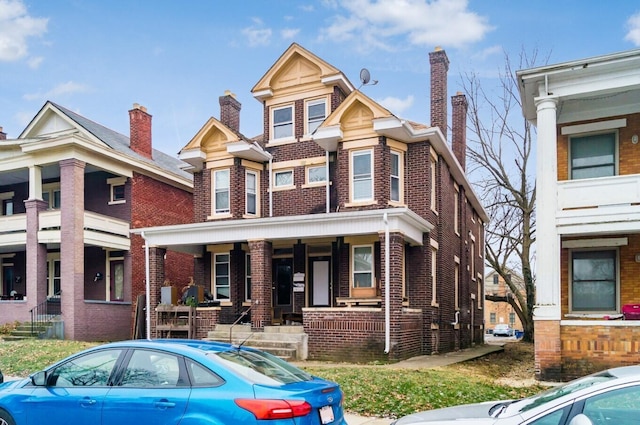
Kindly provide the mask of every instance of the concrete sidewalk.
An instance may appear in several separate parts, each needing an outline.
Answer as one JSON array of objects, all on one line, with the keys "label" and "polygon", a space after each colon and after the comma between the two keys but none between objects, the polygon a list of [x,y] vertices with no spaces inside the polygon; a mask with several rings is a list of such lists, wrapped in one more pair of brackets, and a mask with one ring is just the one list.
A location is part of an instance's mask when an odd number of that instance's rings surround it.
[{"label": "concrete sidewalk", "polygon": [[[432,355],[419,356],[384,366],[383,367],[394,369],[401,369],[406,368],[410,369],[433,368],[445,366],[481,357],[492,353],[504,351],[504,347],[502,344],[496,345],[485,344],[471,348],[449,353]],[[350,413],[345,413],[345,419],[348,425],[388,425],[394,420],[389,418],[366,417]],[[324,366],[331,367],[358,367],[354,364],[307,361],[305,362],[296,362],[296,366],[307,366],[320,367]]]}]

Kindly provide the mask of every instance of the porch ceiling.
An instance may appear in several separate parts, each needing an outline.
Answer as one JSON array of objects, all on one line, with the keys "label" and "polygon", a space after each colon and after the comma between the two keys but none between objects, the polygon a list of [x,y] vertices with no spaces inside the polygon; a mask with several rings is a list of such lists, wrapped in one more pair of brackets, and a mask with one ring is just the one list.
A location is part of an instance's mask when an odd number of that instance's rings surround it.
[{"label": "porch ceiling", "polygon": [[169,249],[196,254],[202,253],[201,246],[209,244],[218,244],[254,240],[267,240],[271,241],[306,238],[320,238],[374,234],[385,232],[385,224],[383,217],[386,212],[389,231],[403,234],[406,241],[413,245],[423,245],[423,234],[431,231],[434,226],[407,208],[393,208],[391,209],[276,217],[253,219],[214,221],[181,225],[133,229],[132,233],[142,235],[150,246],[165,247]]}]

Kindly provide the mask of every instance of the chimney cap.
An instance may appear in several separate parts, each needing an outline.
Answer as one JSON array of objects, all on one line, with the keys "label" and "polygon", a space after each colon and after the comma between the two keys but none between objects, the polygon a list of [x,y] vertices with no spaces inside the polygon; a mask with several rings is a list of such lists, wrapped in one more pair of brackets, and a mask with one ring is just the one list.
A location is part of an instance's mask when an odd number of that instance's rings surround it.
[{"label": "chimney cap", "polygon": [[225,96],[230,96],[235,99],[236,99],[236,97],[235,93],[234,93],[229,90],[225,90],[224,95]]},{"label": "chimney cap", "polygon": [[436,46],[434,50],[435,51],[439,51],[443,50],[441,46]]},{"label": "chimney cap", "polygon": [[141,110],[141,111],[146,113],[147,112],[147,108],[146,107],[141,105],[137,103],[134,103],[133,105],[133,109],[136,109]]}]

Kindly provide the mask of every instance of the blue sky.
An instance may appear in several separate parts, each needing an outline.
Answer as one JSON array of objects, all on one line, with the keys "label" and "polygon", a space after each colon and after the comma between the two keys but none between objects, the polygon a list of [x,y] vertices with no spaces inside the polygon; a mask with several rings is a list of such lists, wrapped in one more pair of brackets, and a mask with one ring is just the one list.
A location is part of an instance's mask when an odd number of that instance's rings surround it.
[{"label": "blue sky", "polygon": [[135,102],[145,106],[153,116],[153,147],[175,155],[195,134],[210,116],[219,117],[218,97],[230,89],[242,104],[241,131],[250,138],[262,133],[262,107],[249,91],[293,41],[298,43],[344,72],[354,85],[358,86],[360,69],[366,67],[378,84],[361,88],[364,92],[402,118],[429,124],[429,52],[442,45],[450,59],[449,90],[451,96],[461,89],[461,74],[476,73],[489,88],[494,84],[507,52],[516,60],[521,51],[537,49],[553,63],[638,48],[640,44],[640,5],[637,1],[565,0],[514,1],[510,0],[334,0],[298,1],[288,0],[184,1],[162,0],[0,0],[0,123],[9,138],[17,137],[46,101],[51,100],[124,134],[129,135],[128,111]]}]

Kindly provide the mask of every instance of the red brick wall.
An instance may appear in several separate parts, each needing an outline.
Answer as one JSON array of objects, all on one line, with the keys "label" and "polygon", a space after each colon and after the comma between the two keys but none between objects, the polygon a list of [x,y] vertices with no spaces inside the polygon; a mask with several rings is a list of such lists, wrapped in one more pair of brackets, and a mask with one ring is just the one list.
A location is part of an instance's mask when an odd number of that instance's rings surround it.
[{"label": "red brick wall", "polygon": [[129,339],[133,336],[130,330],[133,320],[132,304],[126,303],[121,304],[101,302],[89,302],[85,301],[86,305],[85,313],[88,326],[83,327],[82,334],[76,334],[74,339],[86,341],[115,341]]},{"label": "red brick wall", "polygon": [[220,318],[219,318],[221,311],[220,307],[208,307],[204,308],[196,308],[196,332],[195,339],[203,339],[208,337],[208,332],[214,330],[217,323],[220,323]]}]

